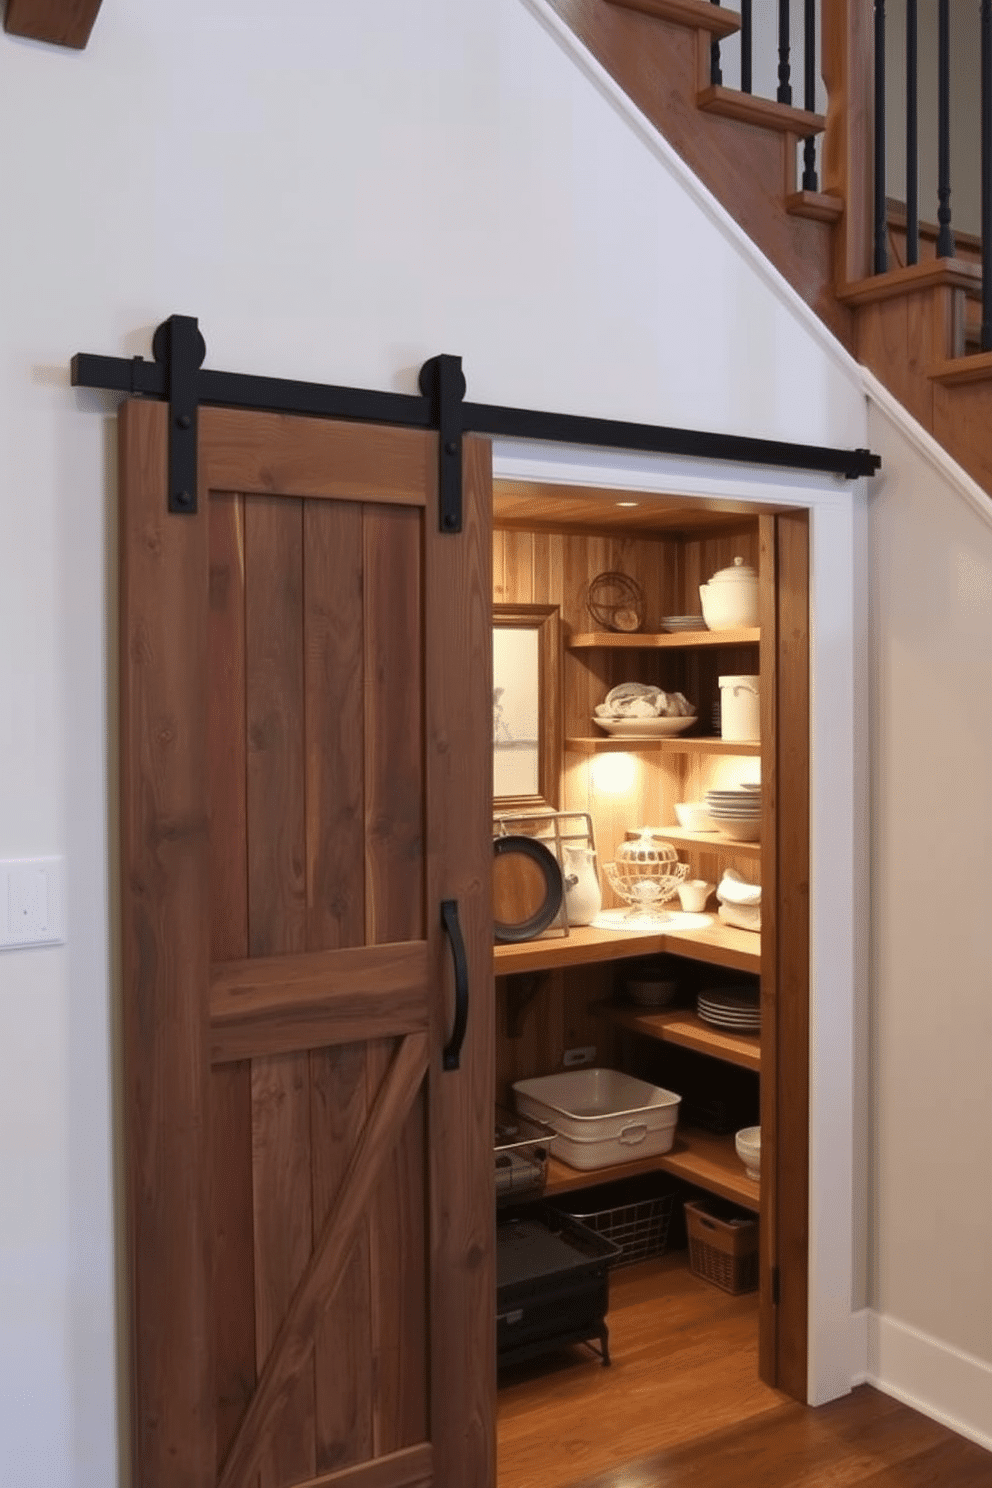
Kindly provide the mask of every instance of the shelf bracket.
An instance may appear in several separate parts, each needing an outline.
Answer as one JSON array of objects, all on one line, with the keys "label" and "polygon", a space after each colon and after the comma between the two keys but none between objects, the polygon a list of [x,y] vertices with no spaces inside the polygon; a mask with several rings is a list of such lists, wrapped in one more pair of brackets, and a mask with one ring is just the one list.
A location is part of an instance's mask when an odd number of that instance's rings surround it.
[{"label": "shelf bracket", "polygon": [[506,987],[506,1033],[509,1038],[516,1039],[521,1036],[524,1014],[551,975],[548,971],[511,973],[505,977]]}]

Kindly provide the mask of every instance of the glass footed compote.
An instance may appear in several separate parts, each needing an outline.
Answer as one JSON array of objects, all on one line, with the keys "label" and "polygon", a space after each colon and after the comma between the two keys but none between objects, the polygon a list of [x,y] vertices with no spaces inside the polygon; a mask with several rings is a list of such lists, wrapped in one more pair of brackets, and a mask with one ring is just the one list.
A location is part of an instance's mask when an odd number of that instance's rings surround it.
[{"label": "glass footed compote", "polygon": [[675,895],[679,884],[688,877],[688,865],[680,861],[672,845],[652,839],[649,829],[643,829],[635,842],[623,844],[618,848],[615,862],[604,865],[610,886],[620,899],[631,906],[624,918],[624,923],[653,924],[663,923],[672,918],[671,912],[660,910],[661,905]]}]

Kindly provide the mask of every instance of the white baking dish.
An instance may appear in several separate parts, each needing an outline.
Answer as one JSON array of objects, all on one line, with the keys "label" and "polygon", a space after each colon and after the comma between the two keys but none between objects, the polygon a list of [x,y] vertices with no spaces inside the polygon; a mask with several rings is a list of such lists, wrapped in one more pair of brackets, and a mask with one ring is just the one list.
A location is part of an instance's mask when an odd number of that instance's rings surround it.
[{"label": "white baking dish", "polygon": [[585,1170],[608,1166],[667,1152],[673,1144],[681,1096],[618,1071],[600,1068],[589,1068],[515,1082],[513,1086],[516,1109],[524,1115],[546,1122],[558,1135],[553,1154],[574,1168]]}]

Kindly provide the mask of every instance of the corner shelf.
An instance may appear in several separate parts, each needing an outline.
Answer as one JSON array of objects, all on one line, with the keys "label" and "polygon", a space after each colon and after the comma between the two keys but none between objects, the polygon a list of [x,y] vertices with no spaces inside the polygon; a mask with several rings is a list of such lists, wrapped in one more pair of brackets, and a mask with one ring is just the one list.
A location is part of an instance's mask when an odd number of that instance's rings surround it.
[{"label": "corner shelf", "polygon": [[726,853],[730,852],[760,859],[762,846],[761,840],[743,841],[722,835],[718,832],[693,832],[681,828],[663,826],[665,827],[652,827],[652,835],[686,846],[712,852]]},{"label": "corner shelf", "polygon": [[760,642],[760,630],[757,626],[719,631],[709,630],[658,634],[654,633],[583,632],[574,634],[566,642],[566,649],[672,649],[714,646],[728,646]]},{"label": "corner shelf", "polygon": [[574,1192],[617,1180],[662,1171],[757,1213],[760,1207],[760,1185],[748,1177],[736,1152],[733,1135],[721,1136],[693,1129],[678,1129],[673,1148],[667,1153],[595,1170],[577,1170],[549,1155],[545,1196]]},{"label": "corner shelf", "polygon": [[572,737],[565,740],[565,751],[589,754],[605,752],[657,752],[751,756],[761,756],[761,741],[731,741],[716,737],[688,737],[684,735],[653,737],[612,735],[603,737]]},{"label": "corner shelf", "polygon": [[760,933],[724,925],[714,917],[712,925],[697,930],[633,932],[574,927],[567,936],[548,936],[529,941],[495,945],[493,961],[494,976],[501,976],[637,957],[663,952],[725,968],[759,974],[761,964]]},{"label": "corner shelf", "polygon": [[675,1044],[758,1073],[761,1067],[761,1047],[759,1034],[736,1034],[709,1025],[688,1009],[660,1009],[653,1011],[643,1008],[599,1001],[590,1005],[590,1009],[623,1029],[663,1042]]}]

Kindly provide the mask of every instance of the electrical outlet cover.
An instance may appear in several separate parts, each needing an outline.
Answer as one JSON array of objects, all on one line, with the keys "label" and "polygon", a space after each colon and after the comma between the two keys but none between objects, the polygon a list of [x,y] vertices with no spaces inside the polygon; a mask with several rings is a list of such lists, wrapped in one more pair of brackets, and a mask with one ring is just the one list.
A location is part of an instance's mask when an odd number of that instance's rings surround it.
[{"label": "electrical outlet cover", "polygon": [[564,1067],[570,1068],[594,1063],[596,1053],[596,1046],[582,1046],[564,1051],[562,1063]]},{"label": "electrical outlet cover", "polygon": [[62,857],[0,861],[0,949],[62,943],[65,937],[64,892],[64,862]]}]

